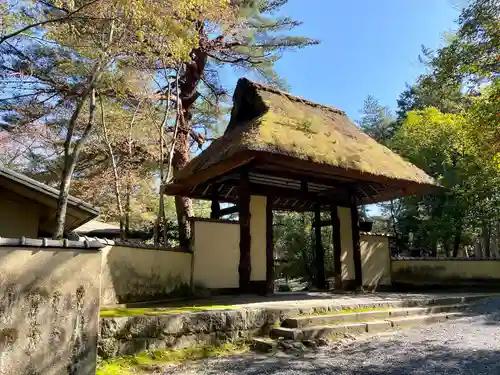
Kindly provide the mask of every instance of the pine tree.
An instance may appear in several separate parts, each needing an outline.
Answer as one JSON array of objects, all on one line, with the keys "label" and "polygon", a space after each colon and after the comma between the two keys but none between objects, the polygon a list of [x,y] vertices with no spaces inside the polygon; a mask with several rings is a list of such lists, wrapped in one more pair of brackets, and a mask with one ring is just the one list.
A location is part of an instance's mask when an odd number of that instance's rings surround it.
[{"label": "pine tree", "polygon": [[[227,97],[227,93],[221,85],[218,72],[225,66],[230,66],[237,70],[251,72],[255,74],[267,83],[280,87],[286,87],[285,82],[279,78],[274,69],[275,64],[285,51],[291,51],[317,44],[319,41],[304,37],[290,36],[285,33],[301,25],[299,21],[277,15],[288,0],[231,0],[232,15],[216,25],[207,22],[199,21],[197,29],[199,45],[190,52],[190,59],[183,63],[182,74],[180,80],[179,91],[182,107],[182,120],[180,130],[177,134],[173,163],[174,173],[186,166],[190,158],[190,140],[198,140],[199,135],[192,131],[194,110],[201,100],[217,103],[221,98]],[[190,198],[176,197],[176,207],[179,224],[181,245],[187,245],[189,237],[188,217],[192,215],[192,206]]]}]

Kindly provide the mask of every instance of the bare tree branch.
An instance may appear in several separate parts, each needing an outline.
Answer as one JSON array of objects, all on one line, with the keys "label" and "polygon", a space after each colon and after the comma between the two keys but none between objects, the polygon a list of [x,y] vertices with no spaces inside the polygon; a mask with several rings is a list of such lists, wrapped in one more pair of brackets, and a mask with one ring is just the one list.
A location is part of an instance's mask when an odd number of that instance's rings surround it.
[{"label": "bare tree branch", "polygon": [[73,11],[66,14],[65,16],[38,22],[33,24],[28,25],[11,33],[4,36],[0,38],[0,45],[7,40],[12,38],[24,32],[36,27],[46,25],[46,24],[62,22],[67,20],[87,7],[101,0],[92,0]]}]

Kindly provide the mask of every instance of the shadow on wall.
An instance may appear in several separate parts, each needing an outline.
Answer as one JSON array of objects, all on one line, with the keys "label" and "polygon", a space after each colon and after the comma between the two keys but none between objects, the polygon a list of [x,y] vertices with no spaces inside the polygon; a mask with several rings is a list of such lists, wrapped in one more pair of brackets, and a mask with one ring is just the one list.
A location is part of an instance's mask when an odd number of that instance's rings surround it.
[{"label": "shadow on wall", "polygon": [[91,375],[95,374],[97,335],[97,324],[99,305],[99,281],[100,253],[90,250],[52,249],[34,250],[27,248],[0,248],[0,374],[41,375]]},{"label": "shadow on wall", "polygon": [[500,273],[499,275],[500,264],[500,260],[468,260],[446,259],[412,259],[400,260],[398,259],[391,262],[393,280],[396,284],[450,286],[462,286],[469,287],[476,286],[493,287],[498,288],[500,285]]},{"label": "shadow on wall", "polygon": [[189,296],[190,291],[191,253],[177,250],[176,251],[113,246],[103,250],[103,261],[101,287],[101,303],[104,305],[161,300],[169,298]]},{"label": "shadow on wall", "polygon": [[360,239],[362,267],[363,285],[374,291],[379,287],[391,285],[391,265],[390,261],[388,237],[372,235],[362,235]]},{"label": "shadow on wall", "polygon": [[362,265],[363,285],[375,288],[380,285],[391,285],[390,262],[389,251],[386,238],[385,241],[367,241],[367,243],[362,250]]},{"label": "shadow on wall", "polygon": [[392,276],[395,281],[420,281],[424,282],[427,281],[440,279],[438,275],[446,270],[445,267],[437,265],[438,266],[428,266],[408,267],[402,268],[392,272]]}]

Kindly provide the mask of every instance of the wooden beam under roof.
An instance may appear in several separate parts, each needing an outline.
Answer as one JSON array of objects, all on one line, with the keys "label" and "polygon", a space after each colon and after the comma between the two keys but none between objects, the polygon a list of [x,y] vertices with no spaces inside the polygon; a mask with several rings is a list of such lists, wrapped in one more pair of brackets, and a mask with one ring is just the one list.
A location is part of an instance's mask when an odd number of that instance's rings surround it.
[{"label": "wooden beam under roof", "polygon": [[221,209],[220,210],[220,217],[221,217],[239,212],[239,206],[237,205],[233,205],[235,206],[228,207]]}]

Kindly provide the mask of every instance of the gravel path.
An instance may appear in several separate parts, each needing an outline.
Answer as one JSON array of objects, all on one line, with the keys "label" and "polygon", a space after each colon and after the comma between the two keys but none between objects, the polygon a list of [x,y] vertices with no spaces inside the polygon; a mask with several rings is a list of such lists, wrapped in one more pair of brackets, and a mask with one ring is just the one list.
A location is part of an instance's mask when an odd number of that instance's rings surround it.
[{"label": "gravel path", "polygon": [[353,342],[340,349],[331,346],[297,357],[282,354],[276,355],[259,355],[252,353],[243,356],[205,360],[174,367],[163,374],[190,375],[198,374],[219,375],[253,375],[262,374],[285,375],[310,375],[317,374],[334,375],[349,374],[386,375],[419,374],[500,374],[500,299],[481,302],[465,313],[463,318],[410,330],[405,330],[392,335],[378,336],[366,340]]}]

